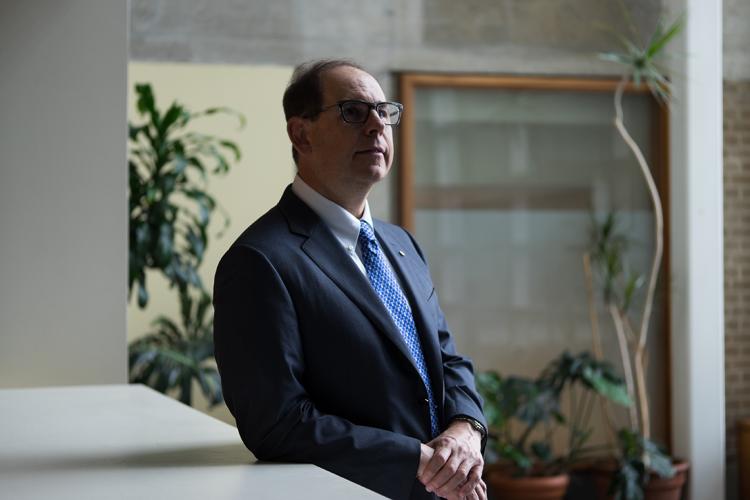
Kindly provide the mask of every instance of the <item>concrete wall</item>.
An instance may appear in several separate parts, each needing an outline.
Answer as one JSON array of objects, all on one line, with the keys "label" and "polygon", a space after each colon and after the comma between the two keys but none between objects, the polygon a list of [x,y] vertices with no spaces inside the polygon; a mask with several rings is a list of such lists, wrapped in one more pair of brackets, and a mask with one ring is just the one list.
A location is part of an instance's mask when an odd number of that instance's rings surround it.
[{"label": "concrete wall", "polygon": [[[309,59],[323,57],[350,57],[365,65],[381,82],[387,94],[395,95],[394,73],[403,70],[426,71],[563,74],[616,74],[617,68],[596,58],[596,52],[617,49],[617,43],[606,27],[617,31],[626,29],[618,3],[598,0],[466,0],[386,0],[375,2],[364,0],[277,0],[273,2],[254,0],[240,2],[229,0],[133,0],[130,50],[132,60],[173,61],[206,63],[273,64],[294,65]],[[649,33],[661,10],[661,4],[652,0],[628,0],[637,32]],[[375,216],[390,219],[394,216],[395,174],[389,182],[378,185],[370,197]]]},{"label": "concrete wall", "polygon": [[724,66],[723,73],[725,80],[733,81],[750,80],[750,53],[748,49],[750,45],[750,3],[746,0],[723,0],[723,26],[724,30],[723,41]]},{"label": "concrete wall", "polygon": [[127,271],[126,162],[126,80],[128,12],[126,2],[32,0],[32,2],[0,2],[0,149],[2,156],[0,162],[0,387],[110,383],[126,382],[125,317]]}]

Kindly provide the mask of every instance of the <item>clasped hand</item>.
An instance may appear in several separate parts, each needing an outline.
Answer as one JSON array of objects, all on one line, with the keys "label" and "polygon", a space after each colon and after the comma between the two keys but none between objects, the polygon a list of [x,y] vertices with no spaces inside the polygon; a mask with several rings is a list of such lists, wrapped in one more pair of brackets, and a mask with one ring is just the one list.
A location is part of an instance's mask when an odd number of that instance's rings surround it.
[{"label": "clasped hand", "polygon": [[430,442],[421,445],[421,454],[417,477],[427,490],[449,500],[486,500],[486,486],[481,478],[484,463],[481,453],[481,435],[466,422],[462,421],[455,421],[441,434]]}]

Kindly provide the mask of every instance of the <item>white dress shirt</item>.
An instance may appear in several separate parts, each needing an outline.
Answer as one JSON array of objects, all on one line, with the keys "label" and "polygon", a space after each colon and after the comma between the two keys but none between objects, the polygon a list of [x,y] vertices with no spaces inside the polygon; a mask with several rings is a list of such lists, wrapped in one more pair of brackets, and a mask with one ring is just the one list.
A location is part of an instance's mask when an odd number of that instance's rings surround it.
[{"label": "white dress shirt", "polygon": [[[362,261],[362,255],[358,245],[358,240],[360,229],[360,220],[338,204],[326,198],[308,185],[300,176],[296,175],[292,185],[292,191],[322,219],[362,273],[367,276],[366,270]],[[361,219],[367,222],[375,230],[367,200],[365,200],[364,212]]]}]

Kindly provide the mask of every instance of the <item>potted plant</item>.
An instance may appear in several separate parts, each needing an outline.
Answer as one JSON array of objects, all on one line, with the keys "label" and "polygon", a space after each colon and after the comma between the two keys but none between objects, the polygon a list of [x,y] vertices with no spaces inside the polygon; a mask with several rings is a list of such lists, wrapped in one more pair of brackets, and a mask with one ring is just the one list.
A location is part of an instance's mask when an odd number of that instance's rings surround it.
[{"label": "potted plant", "polygon": [[[189,130],[189,126],[195,119],[216,114],[232,114],[239,118],[240,127],[244,126],[244,116],[225,108],[212,108],[199,112],[192,112],[175,102],[163,112],[158,109],[151,85],[136,84],[137,109],[142,123],[129,125],[129,297],[135,287],[139,307],[146,307],[149,297],[146,285],[146,271],[150,269],[162,273],[176,292],[180,305],[180,324],[160,315],[152,324],[155,330],[129,345],[130,382],[146,384],[163,393],[176,391],[180,401],[191,405],[194,380],[212,406],[223,401],[217,369],[213,363],[212,319],[209,313],[211,299],[198,274],[208,241],[208,227],[218,202],[206,191],[208,174],[225,175],[230,167],[229,153],[236,162],[241,158],[236,143]],[[229,218],[224,214],[224,229],[228,226]]]},{"label": "potted plant", "polygon": [[[617,35],[623,46],[624,52],[601,54],[603,59],[617,63],[624,69],[614,95],[614,126],[636,160],[648,192],[654,212],[654,249],[649,270],[646,274],[630,273],[623,258],[629,239],[618,231],[616,217],[611,213],[602,221],[595,222],[590,247],[584,256],[584,268],[590,292],[589,299],[595,355],[601,360],[601,346],[593,296],[594,282],[597,278],[603,302],[613,322],[619,354],[628,394],[635,403],[628,411],[628,424],[618,431],[618,451],[615,462],[599,469],[610,487],[602,489],[602,495],[624,500],[680,498],[687,468],[686,462],[673,465],[667,453],[651,440],[650,411],[646,383],[647,343],[651,316],[664,248],[664,229],[662,201],[646,158],[624,124],[622,101],[625,88],[631,81],[637,85],[645,84],[659,103],[664,106],[670,105],[671,86],[664,70],[657,61],[667,44],[679,33],[682,23],[679,19],[666,28],[660,21],[647,43],[638,44],[635,29],[631,29],[632,37]],[[636,307],[636,296],[645,286],[645,293],[641,307]],[[627,12],[624,8],[627,24],[631,26]],[[664,496],[665,488],[673,488]]]},{"label": "potted plant", "polygon": [[[649,418],[645,379],[645,345],[639,357],[640,344],[632,328],[630,317],[633,313],[636,296],[643,286],[644,276],[629,270],[624,258],[629,242],[627,236],[619,231],[616,214],[610,213],[602,221],[593,223],[591,248],[584,258],[589,286],[593,289],[594,273],[598,279],[601,296],[613,322],[619,354],[625,375],[625,387],[630,397],[637,400],[638,405],[628,407],[627,423],[617,431],[617,444],[615,458],[602,460],[593,468],[592,473],[600,499],[613,498],[625,500],[653,499],[678,500],[686,477],[688,465],[684,462],[673,463],[667,452],[650,438],[650,426],[641,424]],[[601,360],[601,342],[593,297],[589,297],[595,343],[595,356]]]},{"label": "potted plant", "polygon": [[[570,469],[599,448],[586,445],[591,435],[590,419],[592,407],[599,395],[619,404],[629,405],[630,401],[623,383],[607,363],[595,359],[590,353],[584,352],[574,356],[566,352],[550,363],[536,379],[512,376],[504,377],[496,372],[477,373],[477,386],[484,400],[484,412],[489,426],[487,479],[489,488],[500,498],[509,500],[562,499],[568,487]],[[561,428],[567,433],[567,443],[557,450],[553,441],[556,431]],[[569,396],[568,413],[563,412],[563,393]]]}]

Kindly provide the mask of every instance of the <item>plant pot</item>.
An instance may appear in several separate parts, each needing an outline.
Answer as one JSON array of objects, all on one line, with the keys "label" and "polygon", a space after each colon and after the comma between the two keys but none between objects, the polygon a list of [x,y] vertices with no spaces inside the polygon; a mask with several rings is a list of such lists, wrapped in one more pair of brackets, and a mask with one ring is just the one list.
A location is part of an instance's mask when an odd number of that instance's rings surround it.
[{"label": "plant pot", "polygon": [[491,492],[495,498],[503,500],[563,500],[570,479],[567,473],[553,476],[539,476],[513,477],[510,469],[501,465],[493,464],[486,467],[485,480]]},{"label": "plant pot", "polygon": [[[671,478],[662,478],[653,474],[649,475],[649,480],[644,489],[645,500],[680,500],[684,484],[686,481],[689,464],[684,461],[678,461],[673,464],[675,471],[675,475]],[[599,463],[592,467],[591,472],[592,477],[597,493],[598,500],[613,500],[614,496],[607,494],[613,478],[613,475],[617,468],[615,462]]]}]

